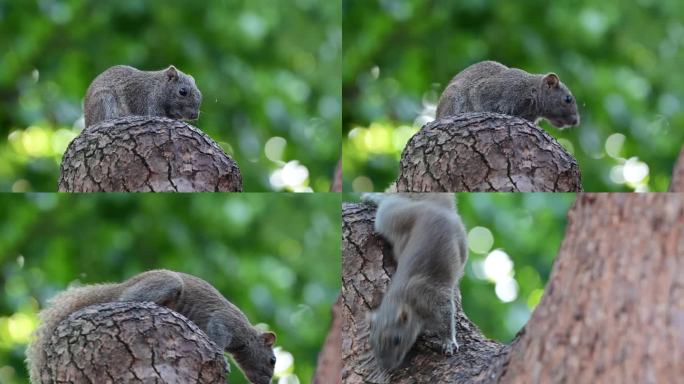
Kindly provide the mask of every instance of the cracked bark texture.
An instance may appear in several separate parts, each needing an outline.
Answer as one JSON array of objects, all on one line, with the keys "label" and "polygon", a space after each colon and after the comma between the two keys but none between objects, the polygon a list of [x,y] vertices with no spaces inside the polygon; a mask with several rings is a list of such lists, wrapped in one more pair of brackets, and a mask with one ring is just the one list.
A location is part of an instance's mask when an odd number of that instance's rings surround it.
[{"label": "cracked bark texture", "polygon": [[72,314],[57,327],[46,347],[48,359],[41,371],[41,383],[101,383],[105,384],[126,383],[191,383],[205,384],[226,383],[228,368],[222,351],[193,323],[182,315],[152,303],[114,302],[86,307]]},{"label": "cracked bark texture", "polygon": [[669,191],[672,192],[684,192],[684,147],[680,153],[679,157],[676,163],[674,168],[670,186]]},{"label": "cracked bark texture", "polygon": [[342,339],[341,330],[342,321],[341,312],[341,298],[339,298],[332,308],[333,320],[328,335],[319,354],[316,370],[312,382],[314,384],[334,384],[341,383],[341,337]]},{"label": "cracked bark texture", "polygon": [[242,192],[242,178],[236,162],[232,159],[208,136],[200,130],[184,122],[163,117],[143,116],[128,116],[99,123],[86,129],[70,143],[62,159],[58,188],[59,192]]},{"label": "cracked bark texture", "polygon": [[401,156],[399,176],[394,184],[398,192],[459,192],[464,191],[563,192],[582,191],[581,176],[576,159],[565,150],[554,138],[531,122],[517,117],[485,112],[463,114],[436,120],[427,124],[409,140]]},{"label": "cracked bark texture", "polygon": [[[684,194],[580,194],[570,212],[566,235],[553,267],[544,295],[529,321],[509,346],[486,339],[458,308],[457,338],[462,348],[452,357],[442,356],[435,345],[425,338],[419,339],[404,364],[389,380],[393,383],[676,383],[684,374]],[[395,267],[387,244],[373,233],[374,208],[359,204],[345,204],[343,208],[343,226],[342,351],[344,383],[365,383],[368,372],[358,363],[367,347],[367,326],[364,319],[369,310],[378,306]]]}]

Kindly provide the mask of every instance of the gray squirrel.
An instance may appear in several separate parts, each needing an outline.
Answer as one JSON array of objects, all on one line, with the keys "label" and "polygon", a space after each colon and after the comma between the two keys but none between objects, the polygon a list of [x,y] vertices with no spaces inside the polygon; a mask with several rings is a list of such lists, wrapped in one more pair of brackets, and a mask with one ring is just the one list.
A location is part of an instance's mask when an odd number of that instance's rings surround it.
[{"label": "gray squirrel", "polygon": [[242,371],[252,384],[270,384],[276,360],[272,347],[277,339],[273,332],[262,332],[252,326],[246,317],[240,310],[221,295],[212,285],[201,279],[188,274],[166,270],[152,270],[137,275],[121,283],[99,284],[69,289],[51,299],[48,307],[42,310],[39,315],[42,322],[34,335],[34,339],[27,349],[27,359],[31,383],[36,384],[40,383],[40,368],[46,363],[45,346],[59,323],[77,310],[96,304],[118,301],[131,302],[152,302],[182,314],[198,326],[222,350],[231,354]]},{"label": "gray squirrel", "polygon": [[563,84],[554,72],[543,75],[531,74],[519,69],[511,68],[494,61],[484,61],[469,66],[453,78],[441,95],[436,112],[436,119],[468,112],[494,112],[519,117],[535,123],[544,118],[557,128],[561,128],[578,125],[580,120],[575,99],[568,88]]},{"label": "gray squirrel", "polygon": [[84,102],[85,127],[87,128],[99,122],[129,115],[170,117],[174,119],[193,120],[198,118],[202,95],[196,85],[193,77],[178,70],[172,65],[163,70],[155,71],[142,71],[132,67],[123,65],[118,65],[109,68],[95,78],[88,88]]},{"label": "gray squirrel", "polygon": [[452,355],[460,348],[456,340],[455,319],[455,297],[468,255],[465,229],[456,210],[455,194],[451,193],[405,193],[393,194],[372,193],[363,195],[362,200],[378,205],[375,221],[375,231],[391,244],[397,268],[379,307],[369,315],[370,329],[369,344],[378,366],[384,372],[389,372],[399,367],[419,335],[427,331],[438,336],[441,341],[443,354]]}]

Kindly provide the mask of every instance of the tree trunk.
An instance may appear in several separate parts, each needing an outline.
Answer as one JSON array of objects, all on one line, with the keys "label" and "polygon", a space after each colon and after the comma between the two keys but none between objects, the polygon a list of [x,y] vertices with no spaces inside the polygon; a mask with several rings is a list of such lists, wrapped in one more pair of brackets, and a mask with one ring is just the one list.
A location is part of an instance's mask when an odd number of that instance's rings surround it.
[{"label": "tree trunk", "polygon": [[86,129],[70,143],[63,157],[58,188],[60,192],[188,192],[219,191],[230,192],[242,190],[242,178],[237,164],[210,138],[200,130],[181,121],[161,117],[145,116],[129,116],[99,123]]},{"label": "tree trunk", "polygon": [[[464,315],[458,302],[457,319],[457,338],[462,348],[453,356],[443,356],[434,340],[422,336],[407,357],[406,362],[388,380],[393,383],[674,383],[684,377],[684,239],[684,196],[672,194],[581,194],[571,210],[565,238],[555,262],[544,296],[528,323],[509,346],[486,339]],[[343,209],[343,237],[342,340],[343,383],[372,383],[368,376],[372,370],[360,363],[368,348],[366,314],[378,306],[395,269],[389,246],[373,232],[374,208],[361,204],[344,204]]]},{"label": "tree trunk", "polygon": [[398,192],[453,192],[470,191],[559,192],[582,191],[581,176],[577,161],[554,138],[531,122],[516,117],[492,113],[480,112],[457,115],[437,120],[427,124],[409,140],[401,156],[399,177],[395,183]]},{"label": "tree trunk", "polygon": [[684,149],[683,147],[680,153],[679,158],[674,168],[669,191],[672,192],[684,192]]},{"label": "tree trunk", "polygon": [[331,186],[330,192],[342,192],[343,181],[342,164],[342,159],[340,159],[335,169],[333,177],[333,182]]},{"label": "tree trunk", "polygon": [[332,308],[333,318],[330,331],[319,354],[316,370],[312,383],[315,384],[337,384],[342,382],[341,377],[342,361],[341,357],[342,339],[341,330],[342,326],[341,305],[341,298],[339,298]]},{"label": "tree trunk", "polygon": [[195,324],[178,313],[151,303],[114,302],[87,307],[72,314],[59,325],[46,346],[47,362],[41,370],[41,383],[101,383],[106,384],[123,383],[204,383],[208,384],[225,383],[228,369],[223,353]]}]

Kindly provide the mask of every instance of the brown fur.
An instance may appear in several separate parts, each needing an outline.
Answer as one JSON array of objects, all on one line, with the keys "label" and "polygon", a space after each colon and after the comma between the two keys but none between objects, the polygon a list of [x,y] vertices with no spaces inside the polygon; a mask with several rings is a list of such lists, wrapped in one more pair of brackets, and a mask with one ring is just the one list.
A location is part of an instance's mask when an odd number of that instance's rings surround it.
[{"label": "brown fur", "polygon": [[561,82],[556,74],[550,73],[543,75],[530,74],[520,69],[509,68],[495,61],[483,61],[470,66],[455,76],[450,82],[442,94],[437,108],[436,117],[441,118],[468,112],[493,112],[520,117],[535,123],[544,118],[556,127],[561,128],[578,125],[580,120],[576,102],[569,89]]},{"label": "brown fur", "polygon": [[141,71],[130,66],[118,65],[109,68],[95,78],[88,88],[84,103],[85,127],[89,127],[99,122],[125,116],[135,115],[142,116],[158,116],[186,120],[194,120],[198,118],[202,95],[195,83],[194,78],[178,70],[173,66],[157,71]]}]

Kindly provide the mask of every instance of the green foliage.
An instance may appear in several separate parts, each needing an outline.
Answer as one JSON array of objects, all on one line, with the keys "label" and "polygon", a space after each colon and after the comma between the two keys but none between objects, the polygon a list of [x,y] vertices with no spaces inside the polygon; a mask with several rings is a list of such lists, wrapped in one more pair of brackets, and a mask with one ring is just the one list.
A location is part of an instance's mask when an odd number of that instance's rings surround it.
[{"label": "green foliage", "polygon": [[684,140],[684,131],[676,128],[684,125],[684,73],[680,70],[684,57],[684,4],[679,0],[600,1],[592,0],[554,2],[534,0],[514,1],[477,0],[343,0],[343,141],[345,190],[382,190],[397,176],[400,153],[409,137],[428,119],[444,87],[455,74],[474,62],[490,59],[534,73],[556,72],[576,97],[582,118],[581,126],[560,133],[547,123],[542,125],[576,156],[582,172],[584,190],[591,191],[666,190],[677,154]]},{"label": "green foliage", "polygon": [[[575,198],[575,194],[513,193],[472,193],[458,195],[458,208],[469,233],[470,254],[465,276],[461,284],[464,311],[486,336],[504,342],[509,342],[527,321],[533,309],[537,305],[549,277],[552,265],[564,237],[568,211]],[[486,236],[477,236],[474,227],[482,227],[491,233],[492,245],[487,249]],[[506,273],[506,262],[496,257],[501,255],[497,250],[505,253],[513,263],[511,273]],[[511,289],[510,284],[517,286],[517,293],[512,301],[502,300]],[[497,295],[499,288],[503,292]]]},{"label": "green foliage", "polygon": [[[340,196],[336,194],[302,195],[296,194],[171,195],[119,194],[79,196],[48,194],[34,195],[5,195],[0,201],[0,368],[0,382],[8,384],[28,383],[23,361],[27,339],[37,322],[36,314],[49,298],[72,283],[90,283],[120,281],[147,269],[166,268],[194,274],[210,282],[230,300],[242,309],[253,323],[264,323],[278,334],[277,345],[294,357],[293,373],[303,382],[310,382],[318,354],[330,324],[331,307],[340,291]],[[246,383],[239,371],[234,367],[230,383]]]},{"label": "green foliage", "polygon": [[82,126],[82,100],[89,84],[96,75],[115,64],[126,64],[147,70],[161,69],[171,64],[194,76],[204,97],[200,119],[195,124],[220,144],[238,163],[242,171],[245,191],[261,191],[278,189],[270,180],[271,175],[289,163],[284,189],[327,191],[340,153],[341,31],[340,1],[292,0],[246,0],[198,1],[170,0],[138,1],[52,0],[38,1],[0,0],[0,176],[0,191],[56,191],[61,157],[68,143]]},{"label": "green foliage", "polygon": [[[464,276],[460,284],[463,308],[468,317],[478,326],[487,337],[508,343],[527,321],[540,299],[565,232],[566,216],[575,198],[575,194],[517,193],[460,193],[457,198],[459,211],[468,233],[469,256]],[[359,201],[359,194],[344,194],[344,201]]]}]

